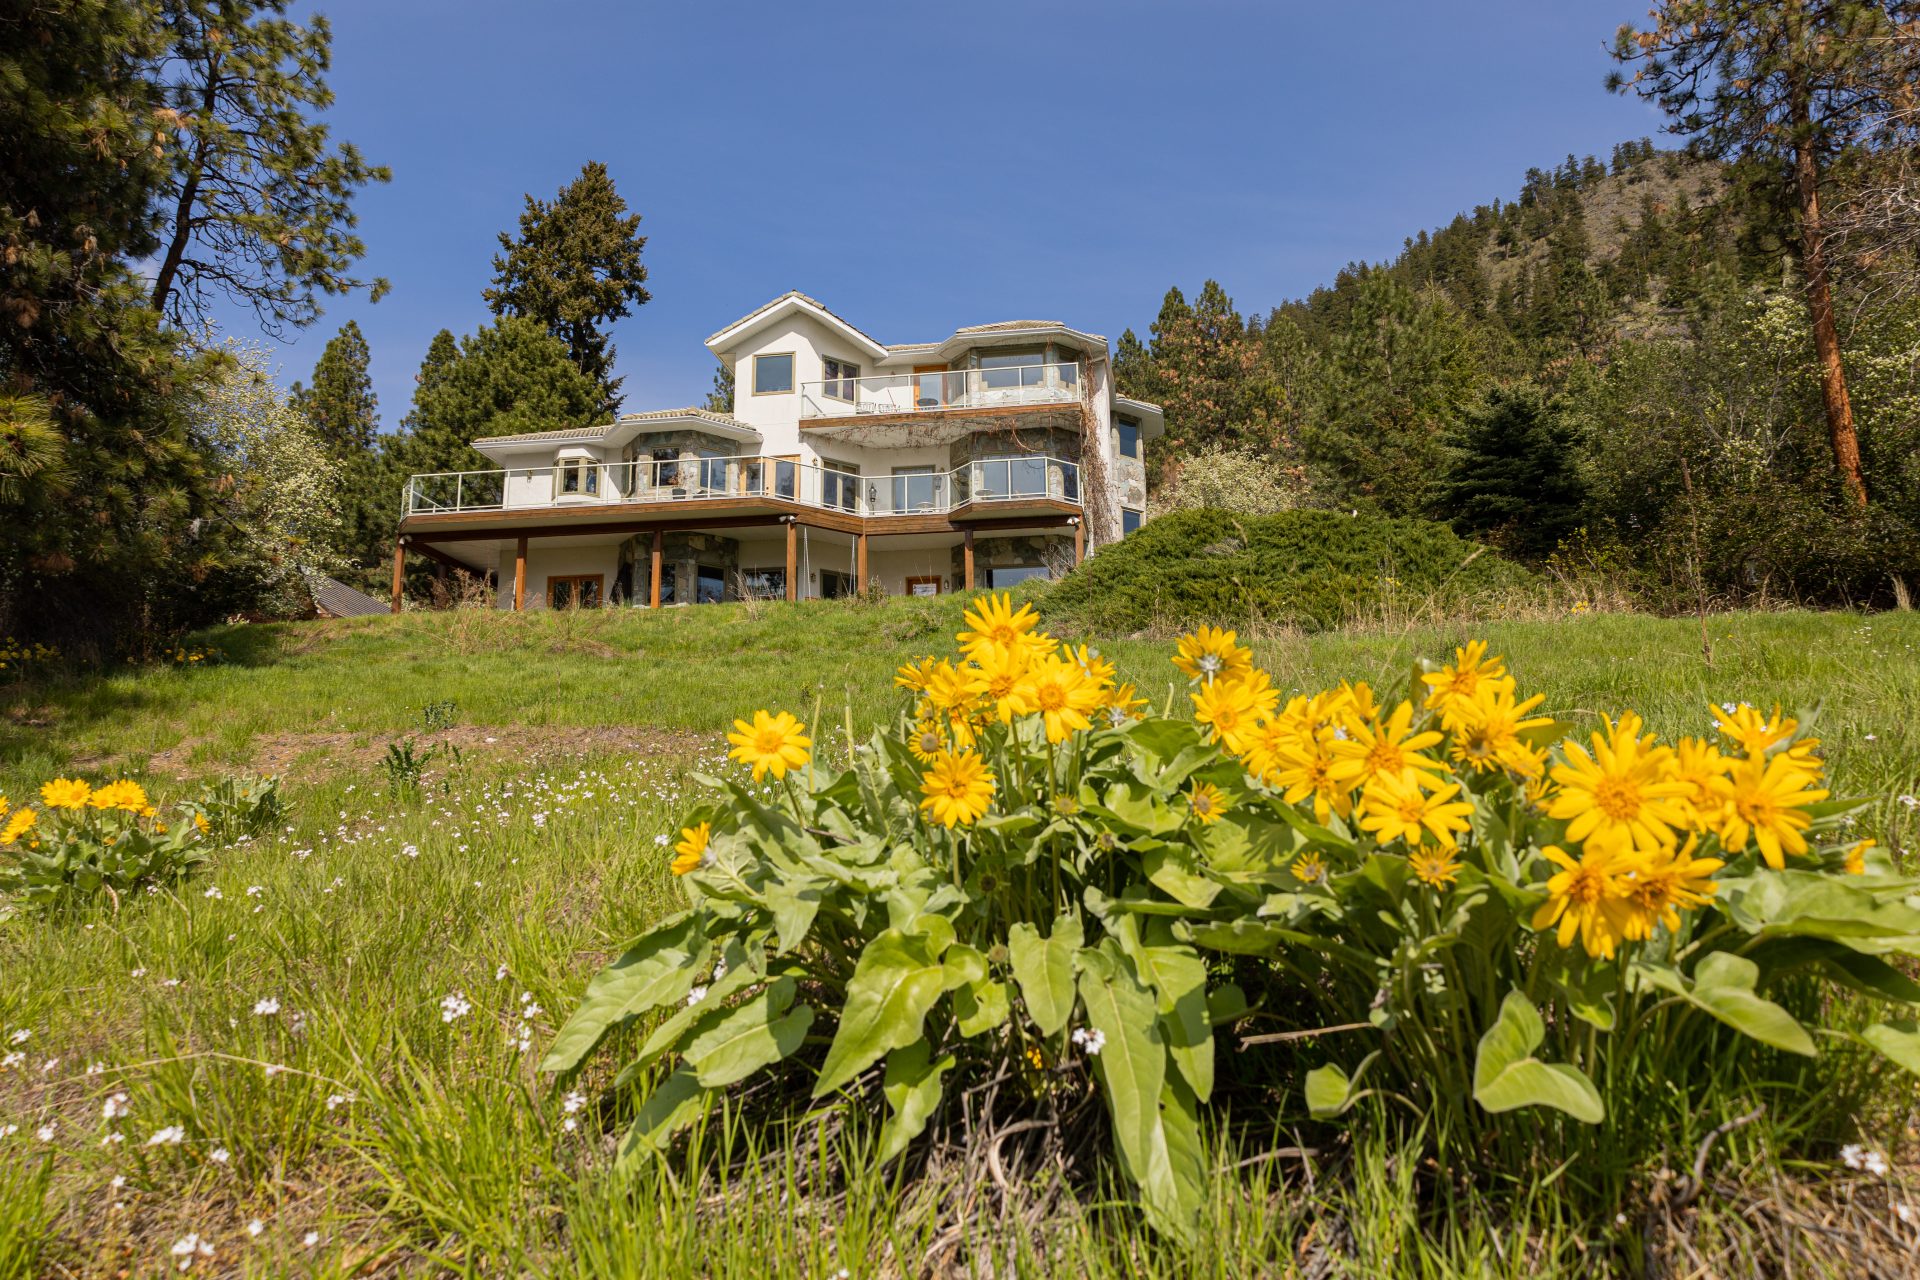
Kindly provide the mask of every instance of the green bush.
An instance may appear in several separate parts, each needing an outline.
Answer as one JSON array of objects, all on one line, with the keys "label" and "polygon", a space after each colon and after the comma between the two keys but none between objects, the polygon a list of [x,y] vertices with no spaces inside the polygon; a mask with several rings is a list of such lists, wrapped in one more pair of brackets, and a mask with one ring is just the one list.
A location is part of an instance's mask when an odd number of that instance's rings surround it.
[{"label": "green bush", "polygon": [[1177,512],[1151,521],[1121,543],[1103,549],[1049,592],[1042,607],[1057,624],[1121,633],[1146,629],[1163,619],[1241,627],[1257,620],[1319,631],[1389,607],[1461,606],[1530,585],[1532,574],[1432,522],[1320,511],[1293,511],[1264,516],[1239,516],[1217,510]]}]

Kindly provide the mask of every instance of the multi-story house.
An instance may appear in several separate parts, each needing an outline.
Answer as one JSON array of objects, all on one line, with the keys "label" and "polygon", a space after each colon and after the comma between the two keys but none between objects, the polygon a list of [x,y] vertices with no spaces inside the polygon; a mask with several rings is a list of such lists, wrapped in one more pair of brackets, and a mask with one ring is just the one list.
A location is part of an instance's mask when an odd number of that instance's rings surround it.
[{"label": "multi-story house", "polygon": [[789,292],[712,335],[705,345],[736,377],[732,414],[689,408],[624,414],[610,424],[475,440],[492,469],[412,476],[405,492],[394,565],[394,608],[409,552],[493,579],[502,608],[614,603],[655,606],[761,597],[837,597],[868,588],[920,594],[1005,586],[1035,575],[1056,576],[1138,526],[1146,510],[1142,443],[1164,430],[1159,407],[1116,394],[1106,339],[1056,322],[1015,321],[962,328],[939,342],[884,346],[802,293]]}]

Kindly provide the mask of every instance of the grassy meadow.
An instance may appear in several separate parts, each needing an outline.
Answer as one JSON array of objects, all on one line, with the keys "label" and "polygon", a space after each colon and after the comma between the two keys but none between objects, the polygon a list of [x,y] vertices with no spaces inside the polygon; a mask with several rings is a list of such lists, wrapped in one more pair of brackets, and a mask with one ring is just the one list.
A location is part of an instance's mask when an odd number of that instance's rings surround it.
[{"label": "grassy meadow", "polygon": [[[593,969],[679,898],[662,844],[691,799],[690,769],[721,770],[727,722],[757,707],[792,710],[819,727],[822,754],[897,711],[892,669],[951,640],[959,602],[908,600],[510,616],[464,612],[227,629],[198,638],[218,659],[0,686],[0,793],[22,800],[53,776],[139,779],[163,807],[196,779],[249,768],[282,773],[291,810],[283,830],[226,850],[180,890],[73,919],[0,921],[0,1276],[455,1274],[459,1275],[848,1277],[1018,1273],[1146,1275],[1593,1275],[1599,1258],[1651,1257],[1658,1196],[1620,1205],[1613,1224],[1570,1218],[1545,1185],[1434,1203],[1417,1168],[1358,1128],[1352,1146],[1282,1161],[1246,1156],[1224,1135],[1198,1253],[1161,1247],[1107,1186],[1057,1207],[1042,1233],[1009,1230],[991,1194],[959,1216],[932,1208],[923,1187],[864,1157],[865,1117],[838,1129],[829,1146],[756,1149],[753,1129],[720,1122],[696,1134],[687,1160],[623,1179],[607,1168],[618,1116],[608,1078],[556,1095],[533,1069]],[[1905,857],[1920,830],[1920,617],[1767,612],[1675,621],[1620,614],[1261,636],[1254,653],[1284,687],[1360,678],[1397,690],[1415,660],[1480,635],[1557,718],[1580,724],[1631,706],[1665,737],[1707,731],[1709,701],[1813,707],[1838,794],[1884,794],[1864,825]],[[1732,1189],[1773,1180],[1777,1216],[1831,1214],[1808,1199],[1859,1207],[1854,1229],[1892,1258],[1920,1243],[1892,1180],[1840,1168],[1837,1140],[1788,1154],[1796,1191],[1778,1188],[1780,1128],[1762,1125],[1726,1135],[1714,1167]],[[1154,702],[1175,696],[1165,639],[1094,639]],[[1904,1084],[1863,1117],[1854,1141],[1895,1153],[1907,1142],[1913,1090]],[[412,737],[436,754],[416,795],[397,791],[381,760],[389,744]],[[1691,1212],[1700,1237],[1755,1229],[1711,1195]],[[1810,1227],[1795,1275],[1839,1266]],[[1275,1129],[1306,1125],[1304,1107],[1285,1099]]]}]

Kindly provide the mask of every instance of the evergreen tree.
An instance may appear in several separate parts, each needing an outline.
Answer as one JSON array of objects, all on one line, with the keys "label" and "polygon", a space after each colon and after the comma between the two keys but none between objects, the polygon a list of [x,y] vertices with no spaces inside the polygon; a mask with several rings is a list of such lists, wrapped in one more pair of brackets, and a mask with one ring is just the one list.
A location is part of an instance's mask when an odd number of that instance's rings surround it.
[{"label": "evergreen tree", "polygon": [[166,132],[166,181],[155,197],[163,225],[151,298],[153,308],[183,325],[201,321],[216,296],[250,305],[268,332],[309,324],[321,313],[317,294],[342,294],[364,286],[377,299],[387,288],[385,280],[362,280],[350,274],[365,246],[354,231],[352,200],[362,186],[390,179],[387,168],[369,165],[351,144],[331,146],[328,126],[317,119],[334,101],[324,76],[330,68],[330,27],[322,16],[303,27],[285,17],[290,0],[160,0],[157,9],[168,42],[161,70],[172,128]]},{"label": "evergreen tree", "polygon": [[574,365],[601,387],[600,406],[610,412],[618,409],[621,379],[613,377],[614,349],[601,327],[650,300],[641,254],[647,238],[638,234],[640,214],[629,214],[604,164],[590,161],[551,205],[528,195],[516,239],[503,232],[498,236],[503,254],[494,256],[495,282],[483,295],[497,317],[526,317],[562,341]]},{"label": "evergreen tree", "polygon": [[1455,529],[1464,535],[1483,536],[1510,552],[1538,560],[1550,554],[1581,525],[1587,493],[1577,469],[1577,443],[1561,412],[1544,402],[1537,388],[1522,386],[1492,388],[1483,403],[1467,413],[1453,447],[1451,467],[1434,494],[1436,509],[1448,514]]},{"label": "evergreen tree", "polygon": [[484,461],[470,446],[473,439],[591,425],[609,419],[601,404],[601,387],[573,364],[564,345],[530,320],[506,317],[460,341],[456,354],[450,333],[437,334],[422,366],[404,436],[394,449],[399,471],[406,474],[477,469]]},{"label": "evergreen tree", "polygon": [[723,363],[717,367],[713,377],[713,384],[704,406],[709,411],[732,415],[735,407],[735,373],[733,368]]},{"label": "evergreen tree", "polygon": [[291,394],[294,406],[304,414],[322,445],[338,461],[365,454],[373,448],[378,429],[377,402],[370,376],[370,349],[356,322],[349,320],[326,345],[315,368],[311,390],[296,382]]}]

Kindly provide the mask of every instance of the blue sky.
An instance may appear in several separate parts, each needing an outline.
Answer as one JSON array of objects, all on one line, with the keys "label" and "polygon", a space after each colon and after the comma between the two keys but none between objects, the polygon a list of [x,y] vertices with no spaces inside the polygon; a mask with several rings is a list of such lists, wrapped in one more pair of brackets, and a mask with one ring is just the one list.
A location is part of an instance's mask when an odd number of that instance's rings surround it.
[{"label": "blue sky", "polygon": [[[590,158],[607,162],[627,203],[643,214],[652,301],[613,329],[628,410],[679,406],[703,399],[714,367],[703,337],[789,287],[811,293],[885,343],[935,339],[961,325],[1013,318],[1053,318],[1115,338],[1129,325],[1144,335],[1167,287],[1220,279],[1245,314],[1303,294],[1351,261],[1391,258],[1407,235],[1516,189],[1525,170],[1657,131],[1651,110],[1602,89],[1612,30],[1645,12],[1645,0],[1535,0],[1155,3],[773,4],[340,0],[315,6],[335,27],[333,128],[395,174],[358,201],[368,271],[393,282],[383,302],[336,298],[316,326],[280,346],[283,379],[306,378],[326,339],[350,317],[367,333],[385,429],[405,413],[419,361],[437,329],[466,334],[490,318],[482,301],[497,232],[514,226],[526,192],[548,199]],[[227,332],[255,337],[249,315],[227,311]]]}]

